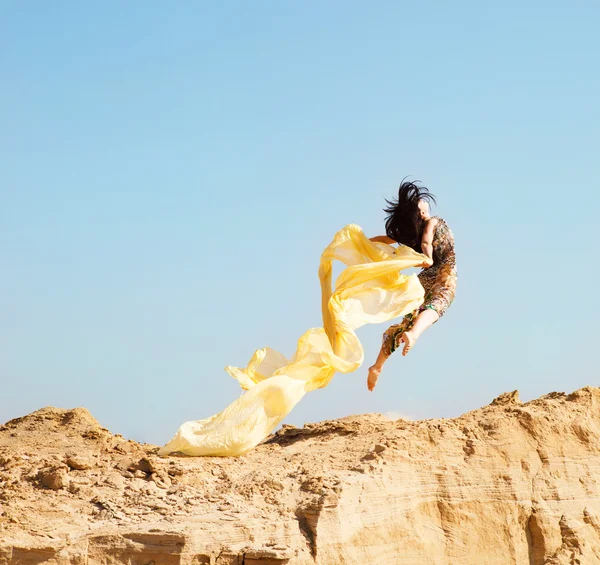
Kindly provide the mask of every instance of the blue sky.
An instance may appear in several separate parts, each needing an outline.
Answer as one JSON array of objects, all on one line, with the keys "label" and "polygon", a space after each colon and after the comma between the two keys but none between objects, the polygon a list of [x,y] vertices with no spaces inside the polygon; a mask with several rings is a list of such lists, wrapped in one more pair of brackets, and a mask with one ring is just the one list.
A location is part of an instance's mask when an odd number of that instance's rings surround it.
[{"label": "blue sky", "polygon": [[[456,300],[444,319],[425,334],[409,357],[391,359],[374,393],[366,392],[366,366],[305,397],[286,420],[295,425],[357,413],[394,412],[414,418],[450,417],[481,406],[506,390],[519,389],[523,398],[597,384],[598,256],[597,248],[600,135],[599,8],[596,2],[417,3],[413,2],[131,2],[65,3],[4,3],[0,8],[0,342],[0,422],[45,406],[86,407],[112,432],[154,443],[165,443],[183,421],[204,418],[222,410],[241,393],[237,383],[222,370],[226,364],[244,366],[255,349],[268,345],[291,356],[298,338],[307,328],[321,325],[317,269],[320,254],[338,228],[356,222],[370,235],[383,233],[383,197],[392,197],[403,176],[421,179],[439,197],[437,211],[455,230],[460,278]],[[360,329],[368,363],[377,353],[383,326]]]}]

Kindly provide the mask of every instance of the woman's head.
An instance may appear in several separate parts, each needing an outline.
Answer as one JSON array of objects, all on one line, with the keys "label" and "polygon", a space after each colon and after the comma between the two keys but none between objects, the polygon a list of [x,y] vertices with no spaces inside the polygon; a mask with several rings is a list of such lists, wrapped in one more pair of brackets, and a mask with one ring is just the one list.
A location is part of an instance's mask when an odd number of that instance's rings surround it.
[{"label": "woman's head", "polygon": [[388,214],[385,223],[387,236],[402,244],[407,245],[421,253],[421,239],[425,221],[429,216],[429,202],[436,202],[434,195],[430,193],[427,187],[417,185],[418,181],[414,182],[403,181],[399,187],[397,200],[386,200],[388,206],[383,210]]},{"label": "woman's head", "polygon": [[423,220],[427,220],[430,216],[430,208],[429,203],[426,199],[422,199],[418,201],[418,206],[421,217]]}]

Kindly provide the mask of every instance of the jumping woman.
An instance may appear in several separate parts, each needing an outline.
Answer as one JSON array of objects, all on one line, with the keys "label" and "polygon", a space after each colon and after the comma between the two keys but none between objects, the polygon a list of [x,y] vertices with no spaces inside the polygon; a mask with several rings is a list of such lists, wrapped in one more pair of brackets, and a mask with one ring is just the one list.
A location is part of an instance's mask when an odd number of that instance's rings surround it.
[{"label": "jumping woman", "polygon": [[404,182],[400,185],[397,200],[393,201],[387,200],[385,228],[386,235],[369,238],[374,242],[406,245],[426,256],[428,260],[421,265],[424,269],[417,275],[425,291],[423,303],[418,309],[406,315],[400,323],[391,326],[383,335],[383,343],[375,364],[369,368],[367,386],[371,392],[374,388],[384,364],[391,354],[403,344],[402,355],[406,356],[423,332],[442,317],[454,299],[457,280],[457,275],[453,234],[444,220],[437,216],[430,216],[430,202],[436,203],[434,195],[425,187],[412,182]]}]

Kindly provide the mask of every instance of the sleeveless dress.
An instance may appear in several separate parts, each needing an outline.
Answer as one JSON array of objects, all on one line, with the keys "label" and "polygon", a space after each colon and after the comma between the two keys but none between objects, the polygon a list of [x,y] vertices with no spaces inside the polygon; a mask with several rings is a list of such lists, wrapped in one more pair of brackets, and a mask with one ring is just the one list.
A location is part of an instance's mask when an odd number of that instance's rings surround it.
[{"label": "sleeveless dress", "polygon": [[454,241],[453,233],[443,219],[439,217],[432,217],[438,220],[435,230],[432,244],[433,250],[433,265],[421,271],[418,277],[425,291],[423,304],[417,309],[405,316],[400,324],[393,325],[383,334],[383,349],[388,356],[402,345],[401,337],[404,332],[411,329],[417,317],[423,310],[430,309],[436,311],[441,318],[454,300],[458,275],[457,274]]}]

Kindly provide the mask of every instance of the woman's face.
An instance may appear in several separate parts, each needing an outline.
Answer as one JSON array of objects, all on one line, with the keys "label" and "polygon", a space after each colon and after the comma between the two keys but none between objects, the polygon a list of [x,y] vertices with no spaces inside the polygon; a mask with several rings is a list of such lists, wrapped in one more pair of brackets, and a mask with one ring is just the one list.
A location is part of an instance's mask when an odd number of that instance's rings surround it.
[{"label": "woman's face", "polygon": [[421,218],[425,219],[429,218],[429,211],[430,211],[428,202],[425,200],[420,200],[418,204],[418,207],[420,212]]}]

